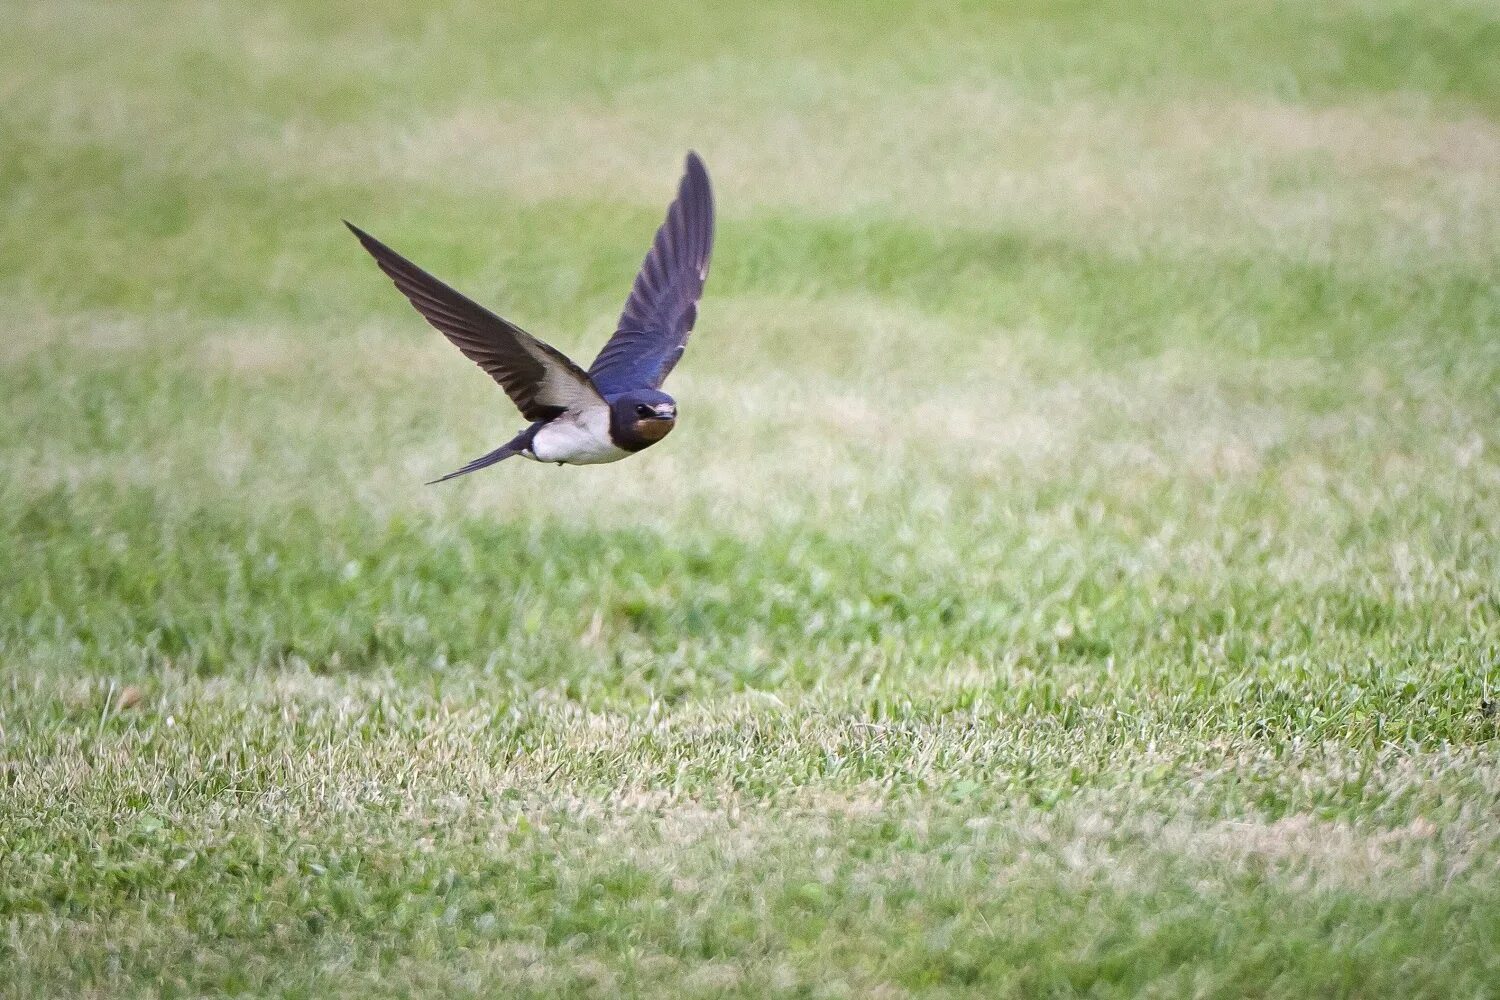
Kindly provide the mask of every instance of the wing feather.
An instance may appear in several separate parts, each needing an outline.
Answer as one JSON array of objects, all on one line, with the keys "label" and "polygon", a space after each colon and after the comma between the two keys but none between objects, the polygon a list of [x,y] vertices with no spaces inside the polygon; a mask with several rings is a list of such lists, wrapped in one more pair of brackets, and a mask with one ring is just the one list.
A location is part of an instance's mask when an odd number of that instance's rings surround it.
[{"label": "wing feather", "polygon": [[702,295],[712,251],[714,224],[714,205],[707,171],[697,154],[689,152],[676,197],[645,258],[619,320],[617,330],[594,361],[589,373],[598,389],[608,397],[637,388],[659,388],[682,355],[697,316],[697,304]]},{"label": "wing feather", "polygon": [[546,420],[567,411],[606,405],[590,377],[562,353],[462,295],[350,223],[345,223],[381,268],[425,319],[502,387],[527,420]]}]

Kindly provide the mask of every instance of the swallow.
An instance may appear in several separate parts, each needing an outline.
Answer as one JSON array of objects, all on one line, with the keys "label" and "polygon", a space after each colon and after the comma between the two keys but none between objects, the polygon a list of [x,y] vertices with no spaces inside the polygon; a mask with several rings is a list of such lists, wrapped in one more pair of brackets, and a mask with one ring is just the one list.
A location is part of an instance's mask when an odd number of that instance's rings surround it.
[{"label": "swallow", "polygon": [[676,195],[635,280],[614,333],[586,372],[560,351],[472,301],[346,220],[345,224],[419,313],[465,355],[497,382],[530,425],[501,446],[429,484],[439,483],[483,469],[517,455],[543,463],[585,465],[615,462],[661,441],[677,424],[677,403],[659,388],[684,353],[708,273],[714,233],[714,205],[707,171],[697,153],[689,152]]}]

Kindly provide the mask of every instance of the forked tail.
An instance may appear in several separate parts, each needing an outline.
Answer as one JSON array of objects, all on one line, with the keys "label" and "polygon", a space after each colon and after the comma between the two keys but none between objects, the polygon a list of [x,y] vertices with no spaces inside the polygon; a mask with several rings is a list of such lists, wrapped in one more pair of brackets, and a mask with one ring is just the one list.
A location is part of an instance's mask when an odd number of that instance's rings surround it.
[{"label": "forked tail", "polygon": [[522,431],[504,445],[487,454],[473,460],[461,468],[427,484],[434,485],[488,467],[513,456],[524,453],[531,445],[532,440],[545,421],[537,421]]},{"label": "forked tail", "polygon": [[429,481],[426,485],[435,485],[473,472],[490,466],[520,453],[521,448],[514,447],[514,442],[510,442],[485,455],[471,461],[462,467],[433,481]]}]

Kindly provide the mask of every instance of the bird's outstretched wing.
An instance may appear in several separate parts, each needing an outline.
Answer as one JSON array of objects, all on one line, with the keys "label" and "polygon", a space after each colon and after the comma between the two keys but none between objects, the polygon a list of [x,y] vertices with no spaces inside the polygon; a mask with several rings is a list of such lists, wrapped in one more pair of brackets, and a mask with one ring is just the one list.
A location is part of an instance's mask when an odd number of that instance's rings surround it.
[{"label": "bird's outstretched wing", "polygon": [[714,208],[708,175],[700,157],[690,151],[677,194],[639,272],[619,322],[618,328],[591,366],[590,375],[601,392],[608,396],[638,388],[659,388],[685,350],[709,268],[713,240]]},{"label": "bird's outstretched wing", "polygon": [[481,367],[503,388],[527,420],[547,420],[569,410],[584,410],[607,405],[587,374],[562,353],[462,295],[349,222],[345,223],[393,282],[430,324],[445,335],[463,354]]}]

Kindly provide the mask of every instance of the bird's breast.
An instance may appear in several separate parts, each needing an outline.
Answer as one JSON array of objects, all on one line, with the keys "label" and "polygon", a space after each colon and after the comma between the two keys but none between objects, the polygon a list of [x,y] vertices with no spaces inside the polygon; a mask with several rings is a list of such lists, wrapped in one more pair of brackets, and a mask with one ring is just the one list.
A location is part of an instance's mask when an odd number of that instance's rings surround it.
[{"label": "bird's breast", "polygon": [[549,422],[538,430],[531,443],[530,456],[541,462],[576,464],[599,464],[617,461],[630,453],[616,446],[610,438],[608,411],[598,413],[566,413]]}]

